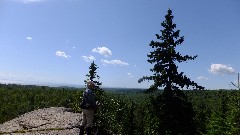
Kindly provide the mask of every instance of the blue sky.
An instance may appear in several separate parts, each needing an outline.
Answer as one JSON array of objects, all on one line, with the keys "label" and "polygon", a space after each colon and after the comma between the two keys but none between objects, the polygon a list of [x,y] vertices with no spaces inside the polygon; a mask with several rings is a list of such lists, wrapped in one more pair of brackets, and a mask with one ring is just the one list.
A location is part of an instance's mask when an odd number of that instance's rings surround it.
[{"label": "blue sky", "polygon": [[149,1],[145,0],[132,1],[126,0],[94,0],[90,1],[84,0],[0,0],[0,83],[38,84],[54,84],[69,85],[71,84],[84,85],[85,76],[88,72],[91,61],[94,60],[100,69],[97,70],[104,87],[148,88],[153,82],[144,82],[140,84],[136,81],[143,76],[152,75],[150,68],[154,66],[147,62],[147,55],[151,50],[149,44],[151,40],[156,40],[155,34],[159,33],[162,28],[160,24],[163,21],[168,9],[172,9],[174,17],[174,21],[177,25],[177,29],[181,30],[180,35],[185,37],[183,44],[176,49],[184,55],[198,55],[197,59],[184,63],[178,64],[179,70],[183,72],[190,78],[208,89],[229,89],[234,88],[230,83],[232,82],[237,83],[237,74],[240,70],[239,58],[240,44],[240,0],[234,0],[229,1],[223,0],[202,0],[196,1],[186,0],[182,1],[176,0],[153,0]]}]

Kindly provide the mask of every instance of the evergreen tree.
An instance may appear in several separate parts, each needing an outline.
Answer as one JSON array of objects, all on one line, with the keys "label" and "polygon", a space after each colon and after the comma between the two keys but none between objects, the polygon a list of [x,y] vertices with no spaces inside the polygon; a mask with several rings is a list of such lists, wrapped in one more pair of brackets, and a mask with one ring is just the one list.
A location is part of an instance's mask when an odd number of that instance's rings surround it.
[{"label": "evergreen tree", "polygon": [[96,96],[96,100],[101,104],[101,108],[100,106],[96,111],[95,109],[94,125],[93,129],[96,134],[109,134],[106,131],[106,129],[109,127],[105,124],[107,123],[105,116],[106,109],[107,111],[108,109],[108,103],[109,103],[108,99],[104,90],[99,87],[103,84],[99,81],[100,77],[101,76],[97,75],[97,71],[95,71],[99,68],[93,61],[90,66],[89,69],[89,73],[86,75],[87,79],[85,80],[84,81],[86,85],[87,81],[92,81],[95,85],[95,87],[93,91],[94,92]]},{"label": "evergreen tree", "polygon": [[174,135],[179,134],[192,135],[198,133],[195,124],[194,117],[196,114],[192,107],[192,104],[188,101],[187,96],[179,89],[184,87],[188,88],[192,87],[196,89],[205,89],[193,81],[192,81],[181,72],[178,72],[178,66],[175,64],[190,60],[194,60],[197,56],[191,56],[187,55],[183,56],[175,50],[177,46],[183,43],[185,37],[179,37],[180,30],[175,30],[176,26],[173,22],[173,18],[172,11],[169,9],[165,17],[165,21],[161,22],[161,26],[165,29],[161,30],[161,34],[156,34],[156,38],[161,41],[151,41],[150,45],[154,50],[147,55],[149,59],[148,60],[149,63],[154,64],[154,67],[150,70],[154,74],[151,76],[144,76],[143,78],[139,79],[139,83],[146,80],[153,80],[154,84],[150,87],[151,91],[160,87],[165,87],[164,92],[158,95],[156,99],[152,100],[152,104],[155,109],[156,115],[159,119],[158,134],[167,135]]},{"label": "evergreen tree", "polygon": [[99,74],[98,76],[96,71],[99,67],[93,62],[95,61],[93,61],[90,66],[89,69],[89,73],[86,75],[87,79],[88,80],[84,80],[84,81],[86,85],[87,81],[92,81],[95,85],[95,89],[94,87],[93,91],[96,95],[97,100],[101,102],[103,102],[102,99],[103,101],[103,96],[104,92],[103,94],[104,91],[99,87],[103,84],[99,81],[100,77]]},{"label": "evergreen tree", "polygon": [[98,66],[93,62],[95,61],[93,61],[90,66],[89,69],[89,73],[86,75],[87,79],[88,80],[84,80],[84,81],[86,85],[87,81],[92,81],[95,85],[95,90],[100,89],[100,87],[102,84],[103,83],[99,82],[100,76],[98,75],[97,74],[96,70],[100,67],[96,67]]},{"label": "evergreen tree", "polygon": [[220,134],[223,135],[234,135],[239,133],[238,130],[239,130],[234,120],[235,114],[235,107],[232,108],[231,101],[230,103],[230,98],[227,92],[221,91],[218,93],[220,94],[219,99],[221,100],[219,105],[220,105],[218,110],[212,111],[212,112],[209,123],[206,124],[207,134],[216,135]]},{"label": "evergreen tree", "polygon": [[198,89],[203,89],[203,87],[198,85],[193,81],[192,81],[184,75],[183,76],[183,72],[178,73],[177,68],[178,70],[177,62],[179,63],[184,62],[188,60],[193,60],[198,56],[191,56],[187,55],[183,56],[178,52],[176,51],[176,47],[181,44],[184,40],[184,37],[179,37],[180,30],[173,31],[176,27],[176,24],[173,23],[173,17],[172,12],[169,8],[168,13],[165,17],[166,20],[161,23],[161,25],[164,29],[159,31],[161,31],[161,35],[157,34],[156,35],[157,39],[161,41],[151,41],[150,46],[154,49],[156,49],[154,51],[147,55],[149,57],[148,62],[152,64],[155,64],[153,68],[149,71],[154,72],[153,76],[144,76],[143,78],[139,79],[139,83],[145,80],[153,80],[154,82],[154,87],[165,87],[166,90],[171,90],[178,89],[179,87],[183,88],[185,85],[188,89],[190,85]]}]

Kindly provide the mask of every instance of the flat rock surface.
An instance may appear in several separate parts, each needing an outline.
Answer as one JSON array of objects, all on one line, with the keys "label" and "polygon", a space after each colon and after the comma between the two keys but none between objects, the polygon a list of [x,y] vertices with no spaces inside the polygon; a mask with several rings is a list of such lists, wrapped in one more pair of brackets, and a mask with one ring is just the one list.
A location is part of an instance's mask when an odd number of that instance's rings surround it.
[{"label": "flat rock surface", "polygon": [[79,134],[79,130],[78,128],[80,124],[82,117],[80,113],[73,113],[71,109],[62,107],[51,107],[49,108],[40,109],[30,112],[26,113],[14,119],[9,121],[2,124],[0,124],[0,134],[24,135],[45,135],[43,134],[50,135],[56,135],[65,134],[72,135]]}]

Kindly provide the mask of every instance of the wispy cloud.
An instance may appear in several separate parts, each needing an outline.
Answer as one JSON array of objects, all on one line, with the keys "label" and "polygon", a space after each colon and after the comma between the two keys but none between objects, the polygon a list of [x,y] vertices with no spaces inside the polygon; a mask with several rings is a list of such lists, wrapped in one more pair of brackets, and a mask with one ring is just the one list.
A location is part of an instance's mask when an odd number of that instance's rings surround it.
[{"label": "wispy cloud", "polygon": [[46,0],[11,0],[13,1],[20,2],[26,4],[35,3],[39,3],[44,1],[48,1]]},{"label": "wispy cloud", "polygon": [[24,84],[35,84],[52,83],[64,83],[66,80],[62,78],[56,77],[51,77],[41,76],[29,74],[12,73],[1,73],[0,71],[0,83],[11,84],[11,83]]},{"label": "wispy cloud", "polygon": [[203,76],[200,76],[196,78],[199,80],[208,80],[208,78]]},{"label": "wispy cloud", "polygon": [[217,74],[226,75],[230,75],[235,74],[235,70],[233,69],[234,68],[228,65],[220,64],[211,64],[211,66],[209,70],[210,73]]},{"label": "wispy cloud", "polygon": [[127,74],[129,78],[133,78],[134,76],[133,77],[132,73],[127,73]]},{"label": "wispy cloud", "polygon": [[55,55],[56,53],[56,56],[67,58],[70,58],[71,56],[65,54],[65,52],[60,51],[56,51]]},{"label": "wispy cloud", "polygon": [[27,40],[32,40],[32,37],[28,37],[30,36],[26,37]]},{"label": "wispy cloud", "polygon": [[91,62],[96,60],[94,56],[90,55],[89,57],[87,56],[82,56],[83,59],[87,62]]},{"label": "wispy cloud", "polygon": [[92,52],[96,52],[106,57],[108,57],[112,55],[111,49],[110,51],[107,47],[96,47],[98,48],[94,48],[92,51]]},{"label": "wispy cloud", "polygon": [[103,60],[103,58],[101,61],[102,63],[108,65],[106,64],[110,65],[108,64],[115,65],[120,65],[124,66],[125,65],[130,65],[126,62],[124,62],[120,60],[109,60],[111,61],[107,60]]}]

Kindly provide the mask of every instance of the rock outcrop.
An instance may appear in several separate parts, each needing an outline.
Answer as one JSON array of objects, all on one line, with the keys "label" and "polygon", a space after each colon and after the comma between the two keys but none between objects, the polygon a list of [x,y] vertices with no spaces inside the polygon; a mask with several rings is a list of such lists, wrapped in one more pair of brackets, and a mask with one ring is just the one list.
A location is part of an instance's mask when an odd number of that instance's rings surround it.
[{"label": "rock outcrop", "polygon": [[79,127],[82,117],[80,113],[73,113],[71,109],[62,107],[53,107],[49,108],[46,108],[37,110],[30,112],[27,113],[7,122],[0,124],[0,134],[9,135],[9,134],[14,135],[45,135],[78,135],[79,133]]}]

